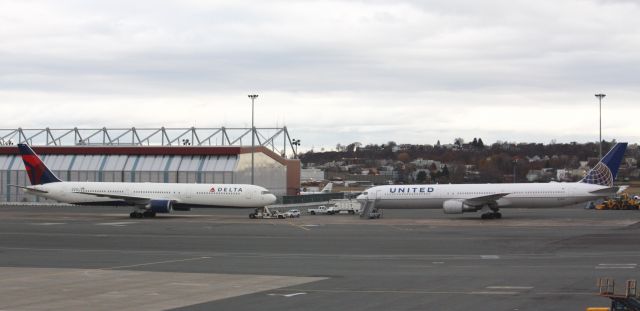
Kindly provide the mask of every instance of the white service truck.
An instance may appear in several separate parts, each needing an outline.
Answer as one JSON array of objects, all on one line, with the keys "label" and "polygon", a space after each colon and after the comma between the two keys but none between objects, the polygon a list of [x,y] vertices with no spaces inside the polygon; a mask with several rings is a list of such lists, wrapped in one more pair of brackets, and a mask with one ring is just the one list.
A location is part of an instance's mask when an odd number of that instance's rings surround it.
[{"label": "white service truck", "polygon": [[332,214],[347,213],[351,215],[355,214],[359,214],[361,210],[361,203],[355,200],[345,199],[333,199],[335,200],[330,200],[330,204],[334,207],[327,213]]},{"label": "white service truck", "polygon": [[333,207],[328,207],[324,205],[320,205],[320,206],[309,208],[307,210],[308,213],[312,215],[323,214],[329,214],[331,211]]},{"label": "white service truck", "polygon": [[343,213],[352,215],[360,213],[361,208],[361,204],[355,200],[341,199],[337,199],[335,200],[331,200],[328,206],[323,205],[316,207],[310,208],[306,211],[311,215],[324,214],[331,215]]}]

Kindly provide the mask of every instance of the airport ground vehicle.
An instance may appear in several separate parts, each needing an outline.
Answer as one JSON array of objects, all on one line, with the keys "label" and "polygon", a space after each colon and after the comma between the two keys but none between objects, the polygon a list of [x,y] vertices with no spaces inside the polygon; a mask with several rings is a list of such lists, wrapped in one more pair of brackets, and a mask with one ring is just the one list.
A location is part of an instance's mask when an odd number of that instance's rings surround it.
[{"label": "airport ground vehicle", "polygon": [[269,219],[267,218],[274,219],[274,218],[281,219],[285,219],[286,217],[284,213],[281,213],[277,210],[272,210],[269,208],[265,206],[264,208],[256,208],[253,213],[249,213],[249,218],[254,219]]},{"label": "airport ground vehicle", "polygon": [[599,278],[597,283],[599,288],[599,296],[609,298],[611,301],[610,307],[590,307],[585,310],[590,311],[602,311],[606,310],[617,311],[635,311],[640,310],[640,294],[637,290],[637,280],[631,279],[626,281],[624,292],[616,292],[615,283],[614,278]]},{"label": "airport ground vehicle", "polygon": [[596,205],[595,209],[602,210],[636,210],[640,209],[640,201],[637,200],[631,197],[628,194],[624,193],[622,194],[604,201],[600,204]]},{"label": "airport ground vehicle", "polygon": [[332,211],[332,207],[328,207],[324,205],[319,205],[321,206],[310,208],[307,211],[307,212],[312,215],[323,214],[327,214],[331,212]]},{"label": "airport ground vehicle", "polygon": [[286,218],[299,218],[301,213],[300,212],[300,211],[296,209],[292,209],[290,210],[289,210],[283,214]]},{"label": "airport ground vehicle", "polygon": [[351,215],[359,214],[361,210],[362,203],[355,200],[343,199],[336,199],[329,202],[333,205],[327,213],[328,214],[333,215],[331,214],[347,213]]},{"label": "airport ground vehicle", "polygon": [[360,214],[361,219],[362,218],[371,219],[377,219],[381,218],[383,214],[381,210],[374,208],[374,209],[369,211],[366,213]]}]

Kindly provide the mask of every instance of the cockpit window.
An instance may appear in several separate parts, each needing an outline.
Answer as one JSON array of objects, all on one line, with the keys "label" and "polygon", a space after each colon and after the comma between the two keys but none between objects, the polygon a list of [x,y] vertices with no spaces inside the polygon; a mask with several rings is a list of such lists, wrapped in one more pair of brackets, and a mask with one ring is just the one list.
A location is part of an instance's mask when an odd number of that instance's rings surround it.
[{"label": "cockpit window", "polygon": [[268,191],[261,191],[262,196],[263,195],[270,194],[270,192]]},{"label": "cockpit window", "polygon": [[363,195],[368,195],[368,192],[363,192]]}]

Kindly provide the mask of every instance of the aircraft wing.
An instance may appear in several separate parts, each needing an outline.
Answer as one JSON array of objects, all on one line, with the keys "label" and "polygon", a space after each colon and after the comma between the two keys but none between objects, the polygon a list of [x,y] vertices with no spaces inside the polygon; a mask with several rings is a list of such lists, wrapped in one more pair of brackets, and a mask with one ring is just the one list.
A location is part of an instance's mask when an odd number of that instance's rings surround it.
[{"label": "aircraft wing", "polygon": [[510,193],[497,193],[499,194],[495,194],[470,198],[464,200],[464,203],[471,206],[482,206],[486,204],[489,204],[496,203],[497,200],[509,194]]},{"label": "aircraft wing", "polygon": [[48,191],[38,189],[27,186],[23,186],[15,185],[10,184],[9,186],[23,189],[28,191],[42,193],[48,193]]},{"label": "aircraft wing", "polygon": [[148,203],[151,199],[152,198],[124,195],[113,194],[107,193],[100,193],[81,191],[80,191],[79,191],[73,193],[76,193],[95,196],[98,197],[103,197],[113,199],[117,199],[125,201],[125,202],[137,205],[143,205]]}]

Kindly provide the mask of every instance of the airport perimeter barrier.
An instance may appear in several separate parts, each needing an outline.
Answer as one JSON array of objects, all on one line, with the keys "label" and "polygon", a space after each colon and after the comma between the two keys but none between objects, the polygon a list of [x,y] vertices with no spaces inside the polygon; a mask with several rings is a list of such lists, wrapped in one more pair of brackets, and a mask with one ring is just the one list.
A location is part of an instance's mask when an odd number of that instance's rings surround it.
[{"label": "airport perimeter barrier", "polygon": [[66,203],[46,202],[0,202],[0,207],[55,207],[82,207],[80,206]]},{"label": "airport perimeter barrier", "polygon": [[296,204],[318,202],[326,202],[333,199],[344,199],[344,193],[321,193],[317,194],[302,195],[290,196],[283,196],[279,198],[277,204]]}]

